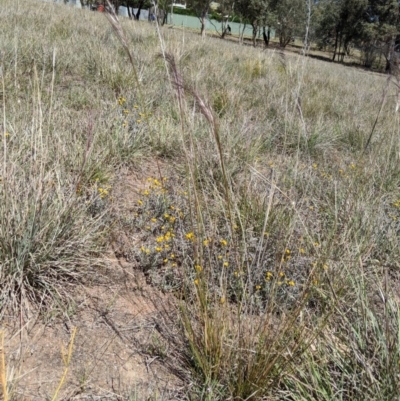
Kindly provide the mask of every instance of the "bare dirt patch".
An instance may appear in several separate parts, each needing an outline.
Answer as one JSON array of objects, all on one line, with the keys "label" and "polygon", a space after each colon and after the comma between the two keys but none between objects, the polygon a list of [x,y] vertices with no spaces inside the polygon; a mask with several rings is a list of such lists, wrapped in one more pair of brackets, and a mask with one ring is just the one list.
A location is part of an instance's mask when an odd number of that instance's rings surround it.
[{"label": "bare dirt patch", "polygon": [[[121,232],[118,237],[122,242],[114,242],[106,260],[106,267],[100,270],[92,281],[75,289],[73,307],[61,317],[25,318],[13,317],[7,325],[3,324],[5,331],[5,348],[8,384],[11,392],[17,400],[40,400],[52,398],[63,374],[62,346],[66,350],[75,326],[77,329],[69,373],[57,399],[69,400],[128,399],[176,399],[184,384],[163,364],[163,355],[158,352],[157,319],[168,305],[173,305],[173,295],[164,294],[148,285],[139,267],[126,261],[121,255],[136,239]],[[159,176],[160,172],[156,163],[150,163],[137,172],[124,171],[116,181],[113,193],[114,200],[113,211],[115,216],[124,213],[131,213],[139,192],[145,188],[145,179],[149,176]]]}]

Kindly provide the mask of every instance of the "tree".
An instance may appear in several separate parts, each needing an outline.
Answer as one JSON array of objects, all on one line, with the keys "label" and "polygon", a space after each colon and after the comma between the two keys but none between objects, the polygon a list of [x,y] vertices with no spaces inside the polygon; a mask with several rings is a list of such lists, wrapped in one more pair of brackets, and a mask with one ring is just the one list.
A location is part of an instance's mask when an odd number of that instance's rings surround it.
[{"label": "tree", "polygon": [[325,43],[332,44],[334,49],[332,60],[333,62],[337,55],[340,54],[342,62],[345,54],[349,52],[349,46],[351,42],[362,37],[363,28],[363,24],[366,20],[366,13],[368,9],[368,0],[330,0],[328,1],[321,1],[319,5],[321,13],[321,17],[319,23],[320,25],[317,30],[317,34],[324,39]]},{"label": "tree", "polygon": [[203,39],[205,36],[206,21],[208,13],[210,9],[210,6],[213,1],[211,0],[190,0],[187,2],[187,6],[195,12],[200,21],[201,25],[201,35]]},{"label": "tree", "polygon": [[306,0],[270,0],[270,10],[276,22],[275,27],[279,38],[280,46],[284,48],[290,43],[295,34],[303,33],[306,22],[307,9],[306,8]]},{"label": "tree", "polygon": [[157,17],[158,19],[160,24],[163,25],[167,22],[168,13],[173,2],[173,0],[159,0],[156,2],[157,10]]},{"label": "tree", "polygon": [[365,27],[369,37],[365,47],[370,48],[378,48],[385,58],[386,60],[386,71],[390,72],[396,59],[395,55],[399,50],[400,14],[400,6],[398,0],[369,0],[369,4],[367,13],[368,19]]},{"label": "tree", "polygon": [[333,62],[338,54],[343,62],[344,55],[349,54],[350,43],[356,43],[363,52],[363,61],[365,66],[371,67],[374,61],[379,54],[385,56],[387,64],[385,68],[390,69],[390,65],[395,55],[396,41],[398,37],[400,29],[400,13],[399,2],[394,0],[321,0],[316,7],[317,25],[316,33],[321,43],[333,45]]},{"label": "tree", "polygon": [[219,3],[218,10],[216,10],[220,13],[221,17],[221,37],[224,38],[228,32],[229,20],[232,16],[234,11],[234,0],[221,0]]},{"label": "tree", "polygon": [[238,0],[235,4],[235,11],[241,15],[244,22],[248,22],[251,24],[253,31],[252,40],[255,47],[256,43],[257,36],[259,29],[264,27],[267,25],[270,14],[270,9],[269,0]]}]

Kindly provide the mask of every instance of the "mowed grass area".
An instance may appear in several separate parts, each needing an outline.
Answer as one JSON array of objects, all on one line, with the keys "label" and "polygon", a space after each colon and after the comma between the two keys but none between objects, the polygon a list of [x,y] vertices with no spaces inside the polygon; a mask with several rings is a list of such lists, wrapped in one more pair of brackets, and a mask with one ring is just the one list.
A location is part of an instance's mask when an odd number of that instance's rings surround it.
[{"label": "mowed grass area", "polygon": [[[1,0],[0,15],[1,54],[0,251],[0,309],[2,318],[19,317],[25,310],[58,311],[61,315],[72,302],[77,284],[90,286],[113,241],[124,235],[123,256],[144,272],[154,287],[174,295],[175,307],[160,324],[160,336],[152,352],[179,372],[187,386],[181,399],[200,400],[397,400],[400,382],[399,292],[400,142],[395,79],[296,56],[254,49],[177,30],[156,27],[144,22],[121,21],[133,64],[104,15],[41,2]],[[122,168],[134,170],[151,160],[159,173],[145,178],[134,208],[124,209],[125,201],[112,191]],[[163,48],[169,56],[159,57]]]}]

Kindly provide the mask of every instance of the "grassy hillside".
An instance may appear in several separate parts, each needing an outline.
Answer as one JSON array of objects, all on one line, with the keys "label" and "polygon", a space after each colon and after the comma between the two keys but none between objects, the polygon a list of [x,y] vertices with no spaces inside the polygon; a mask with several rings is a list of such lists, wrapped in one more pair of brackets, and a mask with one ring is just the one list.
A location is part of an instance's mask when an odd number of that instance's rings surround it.
[{"label": "grassy hillside", "polygon": [[[168,306],[160,304],[157,338],[143,352],[156,357],[182,380],[181,392],[169,399],[212,400],[397,400],[400,382],[399,293],[400,146],[397,79],[309,59],[300,56],[252,48],[209,38],[204,41],[196,34],[125,20],[113,27],[104,15],[41,2],[2,0],[0,10],[1,63],[0,242],[0,315],[3,323],[20,321],[19,331],[32,314],[62,322],[65,315],[73,321],[78,302],[78,289],[95,286],[99,276],[114,280],[106,255],[113,253],[128,264],[126,275],[143,275],[154,291],[170,295]],[[12,399],[22,399],[9,368],[2,390]],[[142,172],[133,184],[138,190],[130,191],[125,173]],[[119,393],[114,399],[129,399]]]}]

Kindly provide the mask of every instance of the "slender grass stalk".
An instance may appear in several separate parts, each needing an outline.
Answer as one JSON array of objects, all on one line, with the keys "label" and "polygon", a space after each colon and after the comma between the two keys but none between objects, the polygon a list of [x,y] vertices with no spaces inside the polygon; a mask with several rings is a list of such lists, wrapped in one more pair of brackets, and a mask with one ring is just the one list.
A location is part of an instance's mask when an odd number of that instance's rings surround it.
[{"label": "slender grass stalk", "polygon": [[4,401],[8,401],[8,390],[7,386],[6,367],[5,359],[4,338],[4,333],[2,330],[0,333],[0,360],[1,358],[0,365],[0,379],[2,388],[3,398]]},{"label": "slender grass stalk", "polygon": [[64,365],[64,371],[59,383],[59,384],[52,398],[52,401],[56,401],[58,397],[60,391],[65,382],[70,366],[72,355],[74,342],[77,330],[76,326],[75,328],[74,326],[71,336],[67,353],[66,354],[63,345],[61,351],[61,352]]}]

